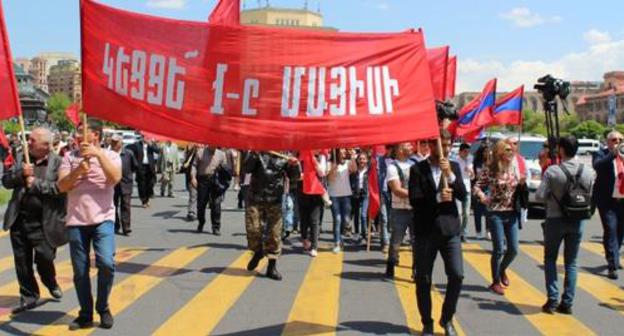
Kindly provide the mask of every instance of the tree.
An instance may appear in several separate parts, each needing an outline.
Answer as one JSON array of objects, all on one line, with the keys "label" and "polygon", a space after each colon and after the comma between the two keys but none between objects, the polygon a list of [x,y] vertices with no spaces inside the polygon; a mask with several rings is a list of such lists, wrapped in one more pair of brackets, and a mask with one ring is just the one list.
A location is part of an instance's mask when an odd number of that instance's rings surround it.
[{"label": "tree", "polygon": [[571,134],[578,138],[600,139],[605,131],[606,127],[594,120],[590,120],[582,122],[575,127],[569,130]]},{"label": "tree", "polygon": [[72,122],[67,118],[65,113],[66,109],[71,103],[70,98],[66,95],[62,93],[58,93],[50,97],[48,101],[48,109],[50,113],[50,118],[59,130],[64,131],[70,131],[74,129]]}]

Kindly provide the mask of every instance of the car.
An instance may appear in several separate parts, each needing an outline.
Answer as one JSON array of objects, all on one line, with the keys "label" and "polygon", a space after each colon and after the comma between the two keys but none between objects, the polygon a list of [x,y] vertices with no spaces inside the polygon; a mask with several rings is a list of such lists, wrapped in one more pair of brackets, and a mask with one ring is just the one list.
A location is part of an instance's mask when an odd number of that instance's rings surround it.
[{"label": "car", "polygon": [[598,140],[592,139],[588,139],[582,138],[584,139],[578,139],[578,154],[581,155],[590,155],[600,150],[600,143]]}]

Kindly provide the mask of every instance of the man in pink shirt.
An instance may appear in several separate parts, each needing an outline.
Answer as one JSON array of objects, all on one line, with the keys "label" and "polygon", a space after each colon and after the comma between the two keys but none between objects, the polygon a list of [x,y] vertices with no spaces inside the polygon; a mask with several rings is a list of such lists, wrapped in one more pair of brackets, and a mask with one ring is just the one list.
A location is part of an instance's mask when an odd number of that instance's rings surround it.
[{"label": "man in pink shirt", "polygon": [[66,153],[59,169],[58,189],[62,192],[67,192],[68,209],[66,220],[74,278],[74,283],[81,308],[78,316],[69,326],[70,330],[88,328],[93,325],[93,300],[89,272],[90,264],[89,255],[92,243],[96,256],[96,266],[98,270],[96,310],[100,316],[100,328],[110,329],[113,325],[113,318],[108,305],[108,299],[113,284],[115,267],[114,262],[115,249],[114,232],[115,208],[113,203],[114,187],[121,179],[121,161],[118,153],[99,147],[103,127],[99,121],[91,120],[89,124],[87,139],[83,138],[82,124],[78,129],[80,149]]}]

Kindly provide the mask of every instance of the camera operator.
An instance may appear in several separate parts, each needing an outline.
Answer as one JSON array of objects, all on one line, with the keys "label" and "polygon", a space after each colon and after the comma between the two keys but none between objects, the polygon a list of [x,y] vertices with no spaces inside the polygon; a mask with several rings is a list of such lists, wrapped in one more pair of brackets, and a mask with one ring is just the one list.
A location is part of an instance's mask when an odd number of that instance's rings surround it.
[{"label": "camera operator", "polygon": [[593,192],[593,203],[597,206],[603,227],[603,244],[608,267],[608,277],[614,280],[618,278],[617,270],[622,268],[620,261],[620,250],[624,237],[624,161],[622,155],[619,150],[623,140],[622,134],[616,131],[611,131],[607,137],[607,148],[603,149],[596,153],[593,159],[593,167],[596,172],[596,179]]}]

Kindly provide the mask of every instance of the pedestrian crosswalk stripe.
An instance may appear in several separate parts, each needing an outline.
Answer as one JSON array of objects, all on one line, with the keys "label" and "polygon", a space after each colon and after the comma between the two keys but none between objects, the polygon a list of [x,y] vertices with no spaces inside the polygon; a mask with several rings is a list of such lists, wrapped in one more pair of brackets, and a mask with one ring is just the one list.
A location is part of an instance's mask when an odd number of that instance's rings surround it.
[{"label": "pedestrian crosswalk stripe", "polygon": [[[14,258],[12,254],[11,255],[0,259],[0,273],[6,271],[6,270],[14,268]],[[63,251],[65,247],[63,246],[57,250],[57,255],[62,251]]]},{"label": "pedestrian crosswalk stripe", "polygon": [[[541,313],[541,303],[546,302],[546,295],[541,292],[509,268],[506,273],[510,279],[511,284],[510,288],[506,290],[505,295],[506,299],[515,306],[532,325],[541,333],[545,335],[595,335],[595,333],[581,322],[569,315],[552,315]],[[491,279],[490,260],[490,254],[478,244],[470,243],[463,244],[464,250],[464,257],[468,262],[486,281],[486,283],[490,283]]]},{"label": "pedestrian crosswalk stripe", "polygon": [[[592,242],[587,241],[581,243],[581,248],[603,258],[604,259],[605,257],[603,244],[602,243]],[[619,256],[621,257],[620,261],[624,264],[624,255]],[[606,265],[606,260],[605,262],[605,267]]]},{"label": "pedestrian crosswalk stripe", "polygon": [[[417,303],[415,295],[415,284],[412,278],[412,255],[411,251],[402,251],[400,254],[401,263],[406,266],[395,268],[395,286],[405,314],[407,326],[412,334],[420,334],[422,331],[422,326],[421,317],[417,308]],[[432,285],[432,316],[436,316],[436,314],[440,314],[443,300],[442,295]],[[465,335],[464,331],[458,323],[453,323],[459,335]]]},{"label": "pedestrian crosswalk stripe", "polygon": [[340,285],[343,262],[343,253],[320,252],[318,256],[312,259],[289,314],[283,335],[335,335],[338,322],[340,306]]},{"label": "pedestrian crosswalk stripe", "polygon": [[[197,248],[180,248],[162,258],[136,274],[131,275],[115,285],[112,289],[109,304],[110,309],[113,314],[120,314],[133,303],[152,289],[167,277],[180,270],[207,251],[207,247],[199,247]],[[76,308],[51,324],[35,332],[36,335],[58,335],[62,334],[67,330],[67,326],[74,318],[78,316],[79,308]],[[72,335],[88,335],[95,331],[95,329],[83,329],[72,333]]]},{"label": "pedestrian crosswalk stripe", "polygon": [[[5,322],[9,320],[10,308],[18,304],[20,295],[19,290],[19,284],[17,280],[0,287],[0,307],[9,308],[5,313],[0,313],[0,322]],[[66,292],[74,286],[73,281],[73,273],[71,260],[66,260],[55,265],[57,275],[56,278],[58,283],[64,292]],[[122,263],[142,253],[142,250],[134,248],[124,248],[118,250],[115,259],[117,263]],[[91,267],[91,277],[95,276],[97,272],[97,268]],[[40,284],[41,294],[46,295],[47,291],[43,285]]]},{"label": "pedestrian crosswalk stripe", "polygon": [[[577,281],[577,286],[591,295],[601,303],[622,314],[624,314],[624,307],[622,307],[620,298],[623,291],[618,286],[598,276],[578,270]],[[528,245],[522,245],[521,250],[537,262],[543,264],[543,260],[544,250],[542,246]],[[561,256],[556,263],[560,266],[564,265]],[[563,282],[559,282],[560,293],[563,293]]]},{"label": "pedestrian crosswalk stripe", "polygon": [[6,236],[8,236],[10,231],[0,231],[0,238],[2,238]]},{"label": "pedestrian crosswalk stripe", "polygon": [[[210,334],[232,306],[236,303],[239,298],[256,277],[253,273],[247,271],[246,266],[251,257],[250,252],[245,252],[218,275],[186,304],[172,316],[159,328],[155,331],[154,335],[161,335],[165,336],[174,335],[206,335]],[[262,260],[257,269],[260,270],[266,266],[266,258]],[[198,318],[198,314],[201,314],[202,318]]]}]

